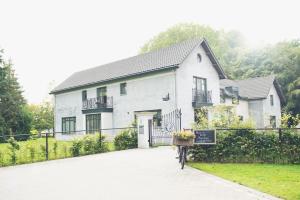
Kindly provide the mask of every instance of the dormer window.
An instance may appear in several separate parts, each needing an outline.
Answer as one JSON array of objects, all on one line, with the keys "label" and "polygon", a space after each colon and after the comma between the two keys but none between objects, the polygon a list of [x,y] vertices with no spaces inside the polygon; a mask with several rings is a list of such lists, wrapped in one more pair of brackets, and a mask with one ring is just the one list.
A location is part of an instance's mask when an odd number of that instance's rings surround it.
[{"label": "dormer window", "polygon": [[202,60],[202,57],[200,53],[197,54],[197,59],[200,64]]}]

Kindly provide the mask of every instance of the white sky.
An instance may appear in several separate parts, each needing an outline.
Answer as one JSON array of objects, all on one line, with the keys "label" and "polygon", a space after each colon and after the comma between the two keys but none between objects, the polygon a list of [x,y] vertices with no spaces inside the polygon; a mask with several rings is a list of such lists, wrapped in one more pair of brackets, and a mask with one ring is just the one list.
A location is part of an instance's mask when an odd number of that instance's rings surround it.
[{"label": "white sky", "polygon": [[135,55],[143,44],[158,33],[177,23],[186,22],[191,22],[208,25],[217,29],[223,29],[227,31],[233,29],[242,32],[251,46],[260,46],[261,44],[272,43],[282,40],[300,38],[300,1],[294,0],[251,0],[247,1],[221,0],[194,1],[188,0],[181,1],[169,0],[150,0],[146,1],[138,0],[115,1],[65,0],[28,0],[24,1],[8,0],[0,0],[0,48],[4,49],[7,58],[11,58],[23,89],[25,96],[29,103],[38,103],[47,98],[51,81],[57,85],[74,72]]}]

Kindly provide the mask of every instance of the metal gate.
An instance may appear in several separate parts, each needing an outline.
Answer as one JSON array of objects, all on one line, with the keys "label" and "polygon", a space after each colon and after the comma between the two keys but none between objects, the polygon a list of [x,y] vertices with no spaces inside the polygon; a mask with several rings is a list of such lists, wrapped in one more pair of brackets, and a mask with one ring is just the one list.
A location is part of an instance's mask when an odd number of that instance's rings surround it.
[{"label": "metal gate", "polygon": [[171,145],[172,143],[172,135],[173,133],[181,130],[181,112],[180,108],[175,110],[167,114],[161,115],[161,117],[159,121],[161,123],[157,123],[158,120],[153,120],[153,131],[151,131],[150,141],[150,146],[165,145]]}]

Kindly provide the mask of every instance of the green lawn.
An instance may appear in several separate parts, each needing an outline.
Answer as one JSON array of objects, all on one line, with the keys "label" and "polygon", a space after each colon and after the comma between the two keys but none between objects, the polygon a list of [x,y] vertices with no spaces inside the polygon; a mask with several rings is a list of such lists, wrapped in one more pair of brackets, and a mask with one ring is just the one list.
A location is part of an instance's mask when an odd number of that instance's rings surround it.
[{"label": "green lawn", "polygon": [[[44,147],[45,147],[45,138],[38,138],[40,139],[35,139],[31,140],[18,142],[20,145],[20,150],[17,151],[17,164],[31,163],[33,162],[44,161],[45,159]],[[70,148],[72,144],[72,142],[68,141],[57,141],[53,138],[49,138],[49,160],[71,157]],[[10,151],[8,147],[10,145],[6,143],[0,143],[0,167],[3,166],[7,166],[12,165],[11,160]],[[109,150],[112,151],[114,150],[114,145],[110,142],[108,145]],[[56,155],[55,154],[54,147],[54,143],[57,142],[57,146]],[[33,160],[31,156],[30,150],[30,149],[34,149],[31,151],[34,155]]]},{"label": "green lawn", "polygon": [[266,164],[219,164],[197,163],[189,163],[189,165],[197,169],[213,174],[240,184],[244,185],[281,198],[293,200],[300,199],[300,165],[288,165]]}]

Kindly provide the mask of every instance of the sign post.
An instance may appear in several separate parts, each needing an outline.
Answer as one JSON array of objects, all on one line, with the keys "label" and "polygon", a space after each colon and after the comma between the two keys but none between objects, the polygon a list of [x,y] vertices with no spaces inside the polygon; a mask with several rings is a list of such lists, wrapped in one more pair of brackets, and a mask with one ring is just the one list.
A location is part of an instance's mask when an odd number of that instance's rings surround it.
[{"label": "sign post", "polygon": [[195,138],[194,144],[207,145],[216,144],[216,130],[214,129],[210,129],[212,130],[194,130]]}]

